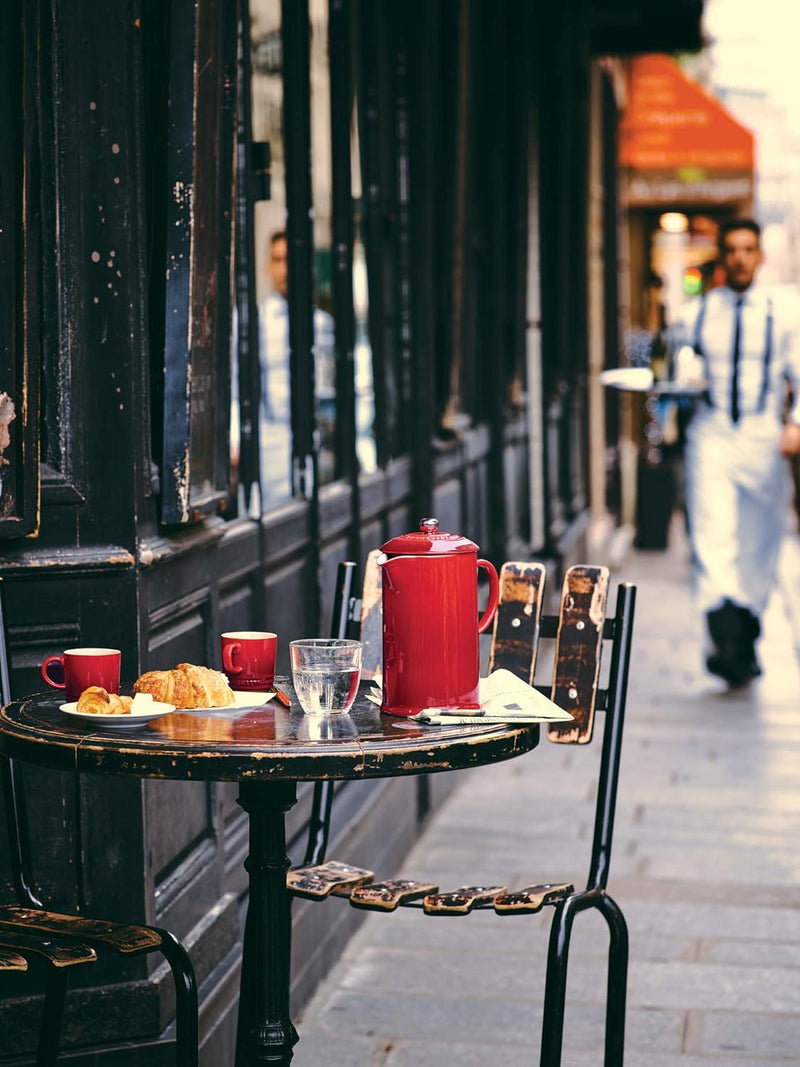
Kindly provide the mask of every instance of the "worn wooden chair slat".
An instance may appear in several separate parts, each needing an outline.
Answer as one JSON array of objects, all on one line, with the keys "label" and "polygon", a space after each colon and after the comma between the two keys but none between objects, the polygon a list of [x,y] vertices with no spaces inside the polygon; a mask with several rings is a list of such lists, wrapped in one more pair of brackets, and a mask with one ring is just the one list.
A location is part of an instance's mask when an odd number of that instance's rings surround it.
[{"label": "worn wooden chair slat", "polygon": [[0,946],[0,971],[26,971],[28,968],[28,962],[25,958],[6,946]]},{"label": "worn wooden chair slat", "polygon": [[97,954],[93,948],[76,941],[59,941],[40,936],[34,931],[26,932],[9,924],[0,923],[0,943],[30,955],[42,957],[55,967],[61,968],[97,962]]},{"label": "worn wooden chair slat", "polygon": [[507,892],[507,888],[503,886],[483,886],[467,885],[450,892],[425,895],[423,899],[423,910],[426,915],[460,915],[467,914],[477,907],[483,904],[492,904],[496,897]]},{"label": "worn wooden chair slat", "polygon": [[555,671],[551,694],[552,701],[573,715],[573,723],[549,724],[547,733],[549,740],[561,743],[588,743],[592,739],[604,628],[609,578],[608,568],[603,567],[576,566],[569,569],[564,578],[555,655]]},{"label": "worn wooden chair slat", "polygon": [[368,554],[365,566],[363,588],[360,609],[360,639],[363,645],[362,658],[363,662],[362,675],[365,679],[372,679],[380,672],[382,657],[382,579],[378,560],[381,555],[380,551],[374,550]]},{"label": "worn wooden chair slat", "polygon": [[0,906],[0,930],[5,930],[14,926],[23,927],[29,932],[50,935],[68,935],[106,946],[121,954],[135,954],[161,948],[163,937],[154,927],[116,923],[80,916],[73,916],[36,909],[10,906]]},{"label": "worn wooden chair slat", "polygon": [[571,882],[557,885],[549,884],[534,885],[496,896],[492,903],[496,913],[502,915],[530,913],[535,913],[539,911],[546,905],[554,904],[568,897],[574,890],[574,886]]},{"label": "worn wooden chair slat", "polygon": [[542,609],[542,596],[545,578],[545,566],[539,563],[507,562],[501,568],[499,576],[499,598],[493,626],[493,633],[489,664],[489,673],[501,667],[510,671],[528,684],[533,684],[539,638]]},{"label": "worn wooden chair slat", "polygon": [[365,885],[353,890],[349,895],[351,905],[358,908],[383,911],[392,911],[402,904],[406,904],[439,891],[438,884],[396,879]]},{"label": "worn wooden chair slat", "polygon": [[374,872],[333,860],[323,864],[292,868],[287,874],[287,887],[293,894],[315,900],[322,900],[336,890],[347,890],[348,894],[351,889],[373,881]]}]

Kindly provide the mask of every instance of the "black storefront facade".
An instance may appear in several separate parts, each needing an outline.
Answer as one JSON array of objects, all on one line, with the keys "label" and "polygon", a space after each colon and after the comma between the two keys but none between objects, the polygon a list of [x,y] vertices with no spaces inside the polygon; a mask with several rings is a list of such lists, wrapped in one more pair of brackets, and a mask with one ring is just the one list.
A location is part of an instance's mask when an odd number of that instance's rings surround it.
[{"label": "black storefront facade", "polygon": [[[488,558],[545,557],[557,568],[581,554],[589,500],[586,368],[590,329],[601,328],[608,365],[617,364],[616,111],[608,53],[697,46],[701,4],[569,3],[561,6],[457,0],[405,4],[293,0],[242,7],[220,0],[11,2],[0,11],[0,273],[0,453],[0,562],[15,696],[42,689],[39,666],[46,655],[78,644],[120,647],[126,686],[143,670],[188,661],[219,667],[219,634],[228,629],[274,628],[284,672],[289,639],[326,632],[338,560],[357,558],[428,514],[478,542]],[[201,980],[203,1063],[231,1063],[247,831],[234,786],[79,778],[23,767],[34,877],[43,899],[52,907],[168,926],[186,941]],[[168,1064],[172,1051],[158,1039],[170,1024],[169,981],[155,960],[99,966],[72,990],[64,1047],[102,1052],[102,1063]],[[390,872],[453,780],[440,777],[345,785],[336,806],[337,853]],[[266,238],[280,223],[288,250],[288,489],[274,501],[263,488],[263,469],[283,453],[265,448],[259,344]],[[339,953],[358,915],[297,907],[294,915],[295,997],[302,1004]],[[1,979],[0,1062],[31,1062],[42,986],[37,974]],[[589,315],[586,206],[590,179],[603,184],[603,322]],[[289,826],[299,850],[310,799],[303,789]],[[600,159],[590,159],[591,117],[599,116]],[[3,841],[3,900],[13,900]],[[334,324],[323,354],[320,311]]]}]

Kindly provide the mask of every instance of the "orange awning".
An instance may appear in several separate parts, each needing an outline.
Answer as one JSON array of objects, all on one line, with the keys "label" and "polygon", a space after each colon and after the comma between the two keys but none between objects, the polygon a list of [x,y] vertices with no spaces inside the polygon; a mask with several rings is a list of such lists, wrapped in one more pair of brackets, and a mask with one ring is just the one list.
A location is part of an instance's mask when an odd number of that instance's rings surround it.
[{"label": "orange awning", "polygon": [[754,163],[754,141],[752,133],[733,118],[723,105],[690,79],[670,57],[653,53],[632,60],[629,87],[629,101],[621,122],[620,162],[638,169],[670,169],[684,167],[700,167],[704,169],[752,170]]}]

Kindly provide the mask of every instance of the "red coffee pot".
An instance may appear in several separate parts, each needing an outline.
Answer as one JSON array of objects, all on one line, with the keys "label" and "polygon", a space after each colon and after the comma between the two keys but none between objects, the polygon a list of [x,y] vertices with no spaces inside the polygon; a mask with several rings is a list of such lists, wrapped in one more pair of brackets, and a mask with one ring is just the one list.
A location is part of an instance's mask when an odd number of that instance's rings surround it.
[{"label": "red coffee pot", "polygon": [[[382,712],[394,715],[412,715],[427,707],[479,708],[479,635],[489,626],[498,604],[499,582],[496,570],[489,561],[477,558],[478,546],[461,535],[439,532],[437,519],[421,519],[419,531],[393,538],[380,548],[387,557],[382,562],[383,648]],[[489,577],[489,604],[478,619],[477,570],[482,568]]]}]

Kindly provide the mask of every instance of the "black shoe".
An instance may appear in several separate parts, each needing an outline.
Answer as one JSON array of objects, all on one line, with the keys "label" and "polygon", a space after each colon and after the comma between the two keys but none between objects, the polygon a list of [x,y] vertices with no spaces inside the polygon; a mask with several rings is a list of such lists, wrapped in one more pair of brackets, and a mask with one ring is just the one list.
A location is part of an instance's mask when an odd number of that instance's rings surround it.
[{"label": "black shoe", "polygon": [[730,643],[735,645],[741,643],[746,647],[752,644],[760,635],[761,629],[759,619],[748,609],[738,605],[729,599],[725,599],[720,607],[707,613],[706,619],[709,633],[714,643],[718,648]]},{"label": "black shoe", "polygon": [[723,678],[731,688],[740,688],[762,673],[761,669],[752,651],[748,654],[741,656],[738,650],[724,649],[717,649],[706,658],[706,666],[709,672]]},{"label": "black shoe", "polygon": [[708,671],[721,677],[732,687],[740,687],[762,673],[755,655],[754,644],[761,631],[760,622],[752,612],[726,599],[721,607],[707,614],[708,631],[716,648],[707,656],[706,664]]}]

